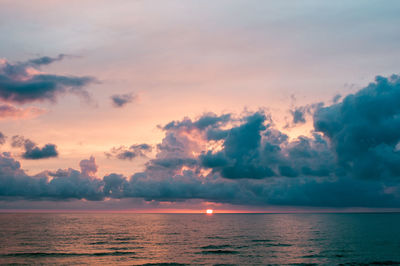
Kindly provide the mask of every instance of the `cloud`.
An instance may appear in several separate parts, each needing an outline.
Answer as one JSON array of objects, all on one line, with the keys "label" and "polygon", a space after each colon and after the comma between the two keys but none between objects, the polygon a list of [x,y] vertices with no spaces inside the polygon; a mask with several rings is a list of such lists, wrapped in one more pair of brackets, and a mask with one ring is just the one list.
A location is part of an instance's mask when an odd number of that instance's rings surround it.
[{"label": "cloud", "polygon": [[112,157],[116,157],[117,159],[124,160],[131,160],[137,157],[146,157],[146,153],[147,153],[152,151],[152,147],[150,145],[146,144],[139,144],[135,145],[132,145],[128,148],[124,146],[117,147],[113,147],[110,152],[105,153],[108,158]]},{"label": "cloud", "polygon": [[333,97],[332,102],[335,104],[339,102],[339,101],[342,97],[342,95],[338,94],[337,94]]},{"label": "cloud", "polygon": [[59,54],[58,56],[54,58],[46,56],[34,59],[31,59],[29,60],[24,64],[29,65],[38,66],[43,65],[47,65],[52,63],[56,61],[60,61],[67,55],[63,54]]},{"label": "cloud", "polygon": [[45,159],[55,157],[59,156],[58,155],[58,153],[56,145],[52,144],[48,144],[44,145],[41,149],[35,143],[28,139],[26,139],[22,136],[17,135],[12,137],[12,141],[11,143],[12,147],[23,147],[25,151],[21,156],[25,159],[32,160]]},{"label": "cloud", "polygon": [[93,156],[92,156],[87,160],[82,160],[80,163],[81,173],[85,176],[90,177],[94,177],[97,172],[98,168],[98,167]]},{"label": "cloud", "polygon": [[76,199],[99,200],[103,199],[102,182],[101,180],[90,178],[80,171],[72,169],[59,170],[55,172],[46,171],[35,176],[28,176],[21,168],[19,162],[14,160],[9,153],[4,153],[0,155],[0,196],[7,199],[14,198],[19,198],[35,200],[50,199],[59,200]]},{"label": "cloud", "polygon": [[19,108],[9,104],[0,104],[0,119],[4,119],[8,118],[19,119],[31,118],[36,117],[46,112],[46,110],[41,108],[33,107],[23,108]]},{"label": "cloud", "polygon": [[[309,115],[313,115],[313,113],[324,105],[321,101],[320,103],[316,103],[308,105],[302,106],[294,107],[292,111],[291,109],[290,112],[292,116],[292,124],[293,126],[306,123],[306,116]],[[337,98],[336,102],[338,100]]]},{"label": "cloud", "polygon": [[194,171],[185,171],[182,175],[166,176],[160,179],[153,176],[137,174],[131,177],[129,181],[120,177],[117,184],[114,188],[113,194],[119,197],[136,197],[143,198],[149,201],[153,200],[162,201],[179,201],[191,199],[201,199],[209,201],[224,203],[264,206],[269,205],[299,206],[332,207],[400,207],[399,184],[383,184],[379,182],[365,182],[355,179],[342,178],[338,179],[282,178],[276,178],[267,182],[260,180],[240,180],[236,181],[207,177],[199,177]]},{"label": "cloud", "polygon": [[55,102],[58,96],[65,93],[73,93],[81,96],[87,98],[89,94],[84,88],[89,84],[95,82],[94,78],[86,76],[81,77],[50,74],[46,74],[39,71],[41,66],[50,64],[56,61],[62,60],[65,56],[60,54],[58,57],[54,58],[48,57],[44,57],[33,59],[23,62],[11,63],[4,59],[0,60],[0,99],[7,102],[20,103],[24,103],[38,101],[48,101]]},{"label": "cloud", "polygon": [[400,152],[397,148],[400,140],[400,76],[394,75],[388,78],[377,76],[375,82],[369,84],[366,88],[362,89],[356,93],[346,96],[341,102],[317,110],[314,116],[314,124],[315,130],[321,132],[329,139],[336,157],[339,165],[348,171],[351,175],[365,179],[384,179],[388,178],[397,179],[400,175]]},{"label": "cloud", "polygon": [[6,137],[1,131],[0,133],[0,145],[3,145],[6,141]]},{"label": "cloud", "polygon": [[129,94],[116,94],[111,96],[112,103],[114,107],[122,107],[129,103],[130,103],[137,99],[137,96],[132,93],[127,93]]},{"label": "cloud", "polygon": [[291,113],[293,117],[293,124],[305,123],[306,122],[305,115],[306,109],[305,111],[304,107],[297,107],[293,110],[291,110]]},{"label": "cloud", "polygon": [[[101,178],[96,176],[97,166],[93,157],[80,163],[81,170],[66,169],[53,172],[47,171],[35,176],[29,176],[20,168],[20,164],[5,152],[0,157],[0,196],[8,200],[13,198],[48,199],[74,199],[103,200],[107,198],[141,198],[147,201],[165,201],[174,202],[195,199],[214,202],[257,206],[280,205],[326,207],[400,207],[400,150],[400,79],[397,75],[387,78],[379,77],[365,88],[329,106],[313,105],[320,106],[313,111],[314,129],[310,136],[302,136],[292,139],[276,128],[270,115],[262,111],[236,116],[232,114],[219,115],[208,113],[195,119],[185,118],[180,121],[173,121],[161,127],[165,134],[163,140],[157,145],[155,156],[146,163],[144,171],[135,173],[129,177],[116,173],[111,173]],[[112,155],[124,159],[141,155],[148,148],[144,145],[134,145],[128,148],[116,148]],[[13,145],[27,145],[25,139],[13,138]],[[136,155],[128,155],[124,152],[132,152]]]},{"label": "cloud", "polygon": [[[21,168],[19,162],[14,160],[9,153],[2,153],[0,157],[0,197],[4,200],[20,199],[39,200],[59,200],[84,199],[94,201],[99,201],[108,198],[142,198],[149,201],[182,201],[192,199],[201,199],[215,202],[263,206],[268,205],[280,205],[330,207],[347,207],[351,206],[364,207],[400,207],[399,187],[398,183],[383,183],[376,181],[366,181],[355,179],[341,178],[337,179],[325,178],[321,179],[305,178],[275,178],[268,182],[252,179],[229,180],[213,175],[203,175],[191,170],[186,170],[179,174],[171,175],[162,172],[152,171],[135,174],[129,178],[114,173],[105,176],[101,179],[88,175],[83,166],[81,170],[67,169],[60,169],[54,172],[46,171],[34,176],[27,175]],[[81,165],[92,164],[95,160],[91,158]]]},{"label": "cloud", "polygon": [[258,112],[245,118],[245,122],[241,125],[230,129],[224,141],[222,150],[216,153],[209,151],[200,157],[204,166],[220,172],[223,177],[234,179],[239,178],[253,178],[258,179],[273,176],[275,175],[274,171],[267,165],[262,162],[263,159],[261,155],[261,132],[265,130],[267,125],[263,125],[267,118],[263,113]]},{"label": "cloud", "polygon": [[328,176],[335,170],[334,156],[330,150],[327,140],[320,135],[316,133],[309,137],[301,136],[294,140],[290,141],[287,135],[274,128],[272,122],[269,117],[262,112],[257,112],[242,118],[243,123],[228,129],[223,130],[227,134],[218,140],[223,142],[220,150],[216,151],[208,150],[201,153],[199,157],[202,167],[208,168],[226,178],[233,179],[240,179],[244,178],[255,179],[260,179],[274,177],[294,177],[307,175],[310,176]]},{"label": "cloud", "polygon": [[231,114],[224,114],[219,116],[213,113],[207,113],[199,117],[195,122],[188,118],[185,118],[181,121],[173,121],[169,123],[163,127],[160,127],[164,130],[181,130],[179,129],[191,130],[196,129],[201,130],[213,128],[218,128],[222,126],[231,121]]}]

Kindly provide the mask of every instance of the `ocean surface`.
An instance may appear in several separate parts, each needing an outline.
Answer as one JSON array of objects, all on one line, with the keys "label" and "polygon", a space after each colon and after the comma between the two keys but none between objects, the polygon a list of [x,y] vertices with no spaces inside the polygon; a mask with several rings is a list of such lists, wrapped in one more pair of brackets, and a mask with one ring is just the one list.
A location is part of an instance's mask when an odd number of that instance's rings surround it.
[{"label": "ocean surface", "polygon": [[180,264],[238,264],[242,265],[293,264],[361,265],[374,264],[383,265],[400,264],[400,213],[364,214],[215,214],[211,215],[199,214],[160,214],[104,213],[78,214],[64,213],[25,213],[8,214],[4,213],[0,215],[0,264],[58,264],[125,265],[173,263]]}]

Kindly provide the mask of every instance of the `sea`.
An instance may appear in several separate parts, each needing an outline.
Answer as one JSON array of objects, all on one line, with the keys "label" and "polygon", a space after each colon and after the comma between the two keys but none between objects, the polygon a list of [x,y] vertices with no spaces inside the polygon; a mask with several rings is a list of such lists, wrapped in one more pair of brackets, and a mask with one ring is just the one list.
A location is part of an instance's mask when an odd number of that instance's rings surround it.
[{"label": "sea", "polygon": [[1,213],[0,218],[0,264],[45,265],[314,265],[400,265],[400,213],[364,213],[260,214],[148,214],[126,213]]}]

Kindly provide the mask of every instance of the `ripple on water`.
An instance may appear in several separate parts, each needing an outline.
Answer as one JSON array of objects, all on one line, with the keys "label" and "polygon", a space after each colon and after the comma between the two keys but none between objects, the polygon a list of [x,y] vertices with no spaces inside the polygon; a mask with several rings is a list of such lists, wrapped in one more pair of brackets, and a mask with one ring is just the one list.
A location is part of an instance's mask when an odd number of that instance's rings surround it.
[{"label": "ripple on water", "polygon": [[0,257],[70,257],[89,256],[93,256],[97,257],[104,256],[114,256],[133,255],[137,253],[133,252],[124,252],[116,251],[114,252],[107,252],[87,253],[71,253],[51,252],[33,252],[15,253],[1,254]]},{"label": "ripple on water", "polygon": [[[104,214],[70,214],[63,216],[37,214],[28,218],[24,217],[16,221],[15,215],[0,215],[0,238],[6,240],[0,243],[0,261],[5,264],[44,264],[49,263],[69,265],[83,263],[93,265],[106,264],[110,265],[150,263],[146,265],[185,265],[180,263],[191,263],[195,265],[220,263],[244,265],[296,265],[311,265],[310,263],[326,265],[392,265],[400,265],[399,239],[400,229],[400,214],[370,215],[353,214],[339,215],[330,214],[306,215],[234,215],[230,216],[214,215],[211,221],[208,216],[192,215],[130,215],[128,220],[126,214],[116,215]],[[79,216],[79,222],[69,223],[65,217]],[[43,233],[43,228],[49,220],[53,221],[47,233]],[[315,223],[320,220],[325,222],[320,226]],[[21,233],[14,237],[15,230]],[[178,217],[180,222],[177,226]]]},{"label": "ripple on water", "polygon": [[216,236],[209,236],[205,238],[210,239],[219,239],[223,240],[224,239],[228,239],[226,237]]},{"label": "ripple on water", "polygon": [[252,245],[256,246],[273,247],[289,247],[293,246],[292,244],[284,243],[275,243],[263,241],[258,241],[260,242],[254,242],[256,243]]},{"label": "ripple on water", "polygon": [[237,254],[240,252],[232,250],[217,249],[215,250],[205,250],[200,253],[202,254]]},{"label": "ripple on water", "polygon": [[111,250],[117,250],[115,251],[124,250],[130,250],[133,248],[127,247],[110,247],[106,249]]},{"label": "ripple on water", "polygon": [[251,240],[251,242],[273,242],[273,240],[267,239],[255,239]]},{"label": "ripple on water", "polygon": [[339,264],[340,265],[344,265],[359,266],[376,265],[400,265],[400,261],[392,261],[388,260],[390,261],[373,261],[366,263],[355,262],[351,262]]},{"label": "ripple on water", "polygon": [[322,258],[326,256],[319,254],[309,254],[311,255],[306,255],[300,257],[302,258]]},{"label": "ripple on water", "polygon": [[209,245],[201,247],[201,249],[221,249],[228,248],[232,248],[232,246],[230,245]]},{"label": "ripple on water", "polygon": [[188,264],[184,264],[172,262],[170,263],[153,263],[139,264],[142,266],[177,266],[186,265]]},{"label": "ripple on water", "polygon": [[96,241],[98,242],[92,242],[88,244],[90,245],[104,245],[108,243],[104,241]]},{"label": "ripple on water", "polygon": [[127,241],[136,240],[136,238],[134,237],[122,237],[118,238],[115,238],[115,240],[120,241]]}]

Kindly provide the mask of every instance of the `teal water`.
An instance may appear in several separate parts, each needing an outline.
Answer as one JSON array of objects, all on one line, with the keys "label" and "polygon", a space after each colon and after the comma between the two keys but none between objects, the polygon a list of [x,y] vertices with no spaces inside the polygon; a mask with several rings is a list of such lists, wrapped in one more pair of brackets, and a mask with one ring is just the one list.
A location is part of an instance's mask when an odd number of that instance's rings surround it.
[{"label": "teal water", "polygon": [[185,264],[238,264],[242,265],[289,264],[364,265],[374,264],[379,265],[400,265],[400,214],[394,213],[370,214],[216,214],[212,215],[194,214],[128,214],[124,213],[58,214],[21,214],[4,214],[0,215],[0,264],[90,264],[127,265],[168,263]]}]

